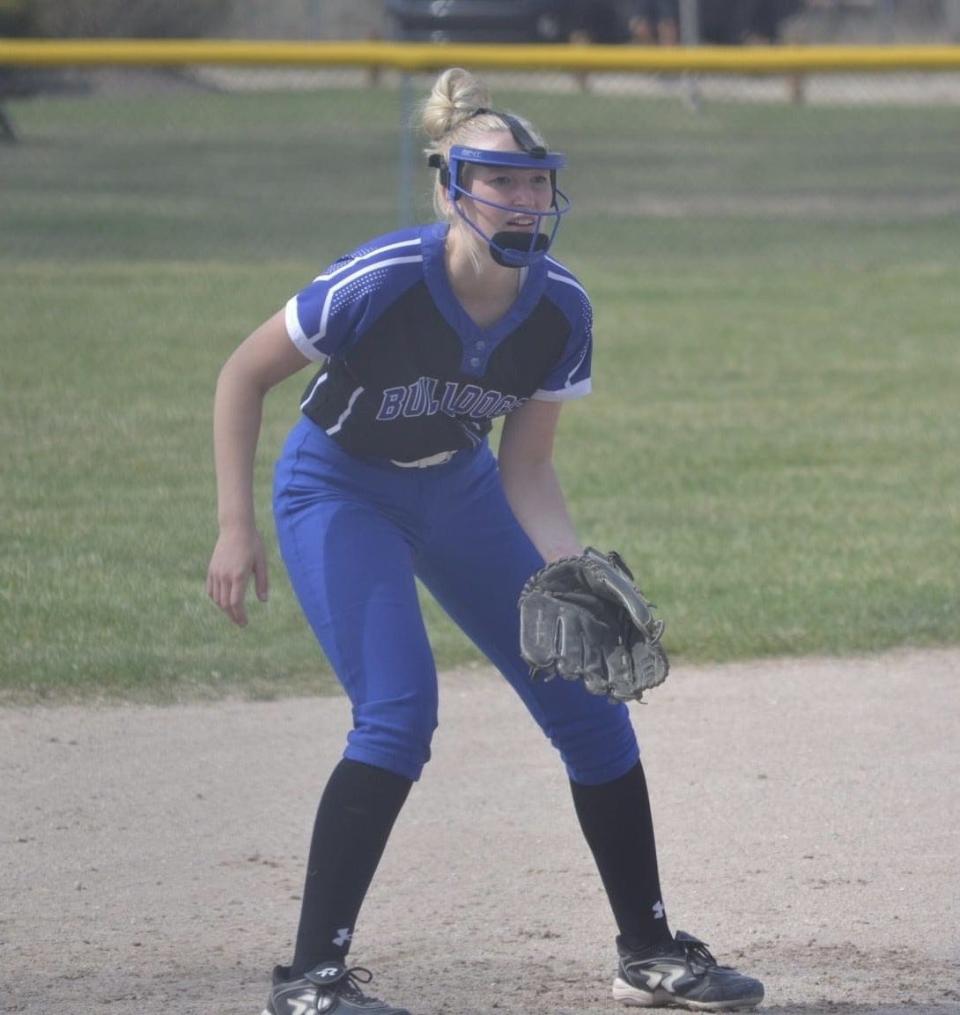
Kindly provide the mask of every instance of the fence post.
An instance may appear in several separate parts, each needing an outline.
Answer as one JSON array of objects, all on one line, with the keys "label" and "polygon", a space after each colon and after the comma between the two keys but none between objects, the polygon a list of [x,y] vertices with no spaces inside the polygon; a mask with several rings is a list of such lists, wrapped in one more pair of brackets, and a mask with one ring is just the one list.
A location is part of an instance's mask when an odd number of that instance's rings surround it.
[{"label": "fence post", "polygon": [[[681,44],[686,47],[698,46],[700,39],[699,10],[699,0],[679,0],[679,30]],[[684,85],[684,94],[686,102],[693,111],[698,111],[701,104],[701,95],[696,77],[690,72],[685,72],[683,77]]]},{"label": "fence post", "polygon": [[686,46],[698,45],[700,36],[698,0],[679,0],[680,38],[682,44]]},{"label": "fence post", "polygon": [[0,105],[0,141],[13,143],[17,141],[17,134],[12,122],[2,105]]},{"label": "fence post", "polygon": [[414,202],[414,155],[413,132],[414,98],[412,75],[408,72],[403,72],[400,77],[399,93],[400,97],[400,143],[397,206],[398,229],[404,229],[413,225],[415,217]]},{"label": "fence post", "polygon": [[960,42],[960,0],[943,0],[944,8],[944,15],[948,37],[951,42]]}]

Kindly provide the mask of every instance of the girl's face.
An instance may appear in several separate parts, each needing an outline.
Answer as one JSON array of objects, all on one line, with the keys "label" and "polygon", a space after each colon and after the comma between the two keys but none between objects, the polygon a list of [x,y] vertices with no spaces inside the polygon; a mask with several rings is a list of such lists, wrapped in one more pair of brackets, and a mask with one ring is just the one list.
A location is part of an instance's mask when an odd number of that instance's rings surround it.
[{"label": "girl's face", "polygon": [[[473,201],[466,197],[460,197],[465,204],[464,211],[483,232],[490,236],[502,231],[532,232],[538,228],[539,219],[527,212],[536,211],[543,212],[550,208],[553,197],[549,170],[525,169],[503,166],[471,165],[469,169],[469,192],[481,200]],[[510,134],[506,132],[483,136],[482,147],[488,150],[516,152],[520,150]],[[490,207],[486,201],[494,202],[503,208]]]}]

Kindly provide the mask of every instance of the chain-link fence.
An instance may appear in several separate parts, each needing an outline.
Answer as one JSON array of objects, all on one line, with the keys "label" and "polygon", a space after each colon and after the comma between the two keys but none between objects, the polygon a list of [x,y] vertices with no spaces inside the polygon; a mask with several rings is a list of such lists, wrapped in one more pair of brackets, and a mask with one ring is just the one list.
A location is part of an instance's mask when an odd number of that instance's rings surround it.
[{"label": "chain-link fence", "polygon": [[[866,105],[909,106],[960,106],[960,72],[817,73],[786,72],[778,74],[642,73],[563,72],[557,73],[504,72],[489,76],[497,86],[511,90],[568,94],[583,93],[601,96],[631,96],[660,101],[677,102],[694,109],[705,102],[786,103],[843,106]],[[399,89],[402,79],[400,74],[359,69],[312,70],[268,69],[242,69],[214,66],[194,69],[190,74],[203,85],[232,92],[281,89],[300,90],[364,87],[372,82]]]},{"label": "chain-link fence", "polygon": [[[960,69],[902,69],[871,73],[803,68],[727,69],[605,69],[572,62],[575,55],[601,51],[640,54],[704,53],[703,48],[625,45],[539,48],[560,57],[553,70],[482,69],[495,94],[510,96],[520,109],[538,111],[545,130],[574,154],[572,177],[591,181],[603,171],[602,198],[587,187],[579,200],[603,217],[688,214],[843,215],[865,216],[946,214],[957,211],[960,170],[956,106],[960,104]],[[66,204],[79,199],[71,186],[90,199],[89,183],[70,176],[75,163],[86,163],[103,186],[98,202],[129,189],[129,177],[148,178],[162,195],[171,181],[195,179],[198,203],[209,198],[212,210],[236,187],[239,195],[276,184],[301,196],[331,221],[370,215],[373,230],[427,214],[425,178],[407,124],[432,75],[406,72],[375,61],[347,66],[190,64],[162,69],[24,65],[3,70],[4,41],[0,38],[0,97],[6,92],[0,137],[23,136],[22,151],[4,156],[0,208],[9,237],[36,196],[37,180],[48,179]],[[353,4],[299,0],[273,4],[237,4],[223,0],[187,17],[173,0],[126,3],[118,28],[175,34],[175,28],[232,37],[320,39],[398,35],[397,3],[373,0]],[[945,42],[954,28],[959,0],[779,0],[784,17],[777,33],[786,45],[718,47],[734,62],[798,52],[797,42],[915,40]],[[33,24],[75,35],[104,31],[118,11],[115,0],[61,4],[32,0],[18,5],[33,12]],[[284,158],[263,163],[267,141],[282,153],[296,149],[309,164],[309,173]],[[196,239],[204,247],[219,225],[210,219]],[[450,61],[439,43],[431,48],[438,66]],[[267,121],[244,133],[248,117],[266,116]],[[453,2],[426,6],[440,14],[456,8]],[[676,0],[675,13],[688,12],[692,0]],[[197,116],[206,126],[206,143],[199,144]],[[236,152],[237,164],[228,170],[229,154],[217,142]],[[289,222],[288,236],[302,233],[300,222]],[[330,190],[338,194],[326,210],[321,205]],[[24,234],[27,249],[38,238]]]},{"label": "chain-link fence", "polygon": [[[77,242],[80,253],[98,245],[133,257],[174,256],[177,251],[243,248],[305,256],[429,215],[429,178],[409,126],[415,101],[426,95],[433,75],[385,73],[373,81],[365,71],[294,71],[203,68],[185,72],[116,69],[75,74],[75,90],[8,104],[22,142],[0,148],[0,227],[8,253],[51,256]],[[632,219],[729,216],[878,221],[926,219],[960,213],[960,148],[957,144],[956,78],[941,100],[931,80],[910,107],[890,100],[888,77],[860,77],[855,100],[845,101],[839,78],[810,79],[807,105],[784,105],[782,79],[751,81],[753,101],[745,102],[734,78],[681,75],[592,75],[587,87],[574,74],[485,74],[496,99],[531,116],[553,143],[571,153],[568,185],[576,198],[578,227],[597,234]]]},{"label": "chain-link fence", "polygon": [[[582,94],[631,97],[664,102],[677,102],[693,110],[710,101],[770,104],[804,104],[845,107],[878,105],[922,108],[960,105],[960,58],[955,69],[887,69],[883,71],[766,69],[761,73],[752,70],[696,71],[657,70],[618,72],[596,70],[487,72],[492,83],[498,88],[518,91],[545,92],[557,95]],[[376,86],[397,92],[408,78],[404,73],[376,67],[347,67],[231,66],[216,64],[137,74],[130,70],[58,68],[0,68],[0,101],[37,94],[101,92],[125,88],[124,81],[139,89],[147,81],[166,89],[176,82],[185,87],[229,92],[337,90]],[[442,63],[443,48],[437,46],[438,64]],[[776,49],[768,54],[776,59]]]}]

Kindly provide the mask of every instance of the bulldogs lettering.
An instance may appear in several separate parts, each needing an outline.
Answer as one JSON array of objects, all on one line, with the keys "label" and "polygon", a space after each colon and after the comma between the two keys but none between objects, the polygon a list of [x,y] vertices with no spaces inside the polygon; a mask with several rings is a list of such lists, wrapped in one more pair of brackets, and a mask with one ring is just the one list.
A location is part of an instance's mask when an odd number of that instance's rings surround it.
[{"label": "bulldogs lettering", "polygon": [[384,390],[376,420],[387,422],[403,417],[410,418],[434,415],[441,412],[452,417],[468,416],[474,419],[490,419],[509,413],[527,400],[495,390],[485,390],[475,384],[460,384],[454,381],[444,383],[442,395],[438,401],[436,396],[439,380],[432,377],[420,377],[414,383],[404,386],[390,387]]}]

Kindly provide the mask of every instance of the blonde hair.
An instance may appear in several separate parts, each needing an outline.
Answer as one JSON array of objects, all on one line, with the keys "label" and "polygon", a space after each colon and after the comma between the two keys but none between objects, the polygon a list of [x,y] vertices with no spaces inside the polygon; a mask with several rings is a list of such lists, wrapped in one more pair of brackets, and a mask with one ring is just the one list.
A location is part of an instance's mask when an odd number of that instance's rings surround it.
[{"label": "blonde hair", "polygon": [[[427,156],[438,155],[448,161],[451,147],[455,145],[483,146],[478,139],[484,135],[510,130],[507,124],[495,113],[486,112],[478,114],[477,110],[490,108],[492,100],[488,88],[482,80],[463,68],[453,67],[442,72],[436,80],[429,96],[419,107],[419,127],[429,141],[424,151]],[[455,226],[459,223],[459,217],[446,196],[438,175],[433,192],[433,206],[437,216]],[[545,146],[545,142],[536,129],[525,118],[509,113],[527,130],[534,142]],[[464,230],[479,252],[483,247],[482,241],[470,230]],[[479,269],[479,262],[471,246],[471,257]]]}]

